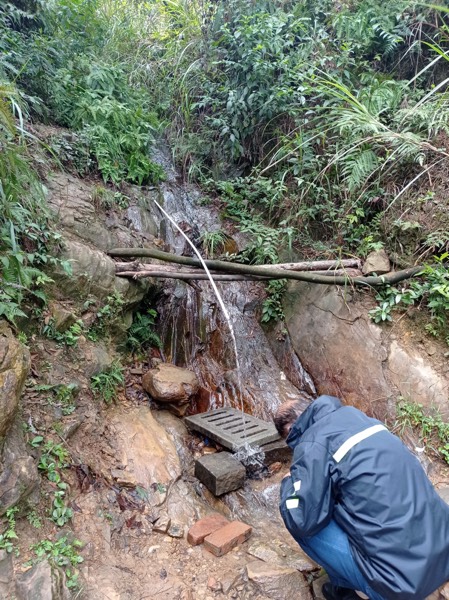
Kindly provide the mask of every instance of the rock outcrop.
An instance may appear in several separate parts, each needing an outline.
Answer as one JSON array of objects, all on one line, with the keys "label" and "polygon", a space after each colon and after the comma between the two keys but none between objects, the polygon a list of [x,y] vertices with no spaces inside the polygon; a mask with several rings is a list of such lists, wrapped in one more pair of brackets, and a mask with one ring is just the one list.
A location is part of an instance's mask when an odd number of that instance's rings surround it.
[{"label": "rock outcrop", "polygon": [[438,358],[438,352],[429,341],[410,329],[395,329],[376,325],[369,319],[367,301],[362,294],[336,287],[295,282],[289,285],[285,303],[286,324],[295,350],[307,370],[316,382],[318,394],[332,394],[380,419],[394,415],[396,402],[401,397],[428,407],[437,407],[444,417],[448,417],[449,368],[442,352]]},{"label": "rock outcrop", "polygon": [[2,323],[0,327],[0,466],[0,515],[26,497],[37,487],[38,481],[37,469],[32,458],[28,455],[21,428],[17,422],[17,415],[21,393],[30,367],[30,359],[28,350],[15,338],[6,324]]}]

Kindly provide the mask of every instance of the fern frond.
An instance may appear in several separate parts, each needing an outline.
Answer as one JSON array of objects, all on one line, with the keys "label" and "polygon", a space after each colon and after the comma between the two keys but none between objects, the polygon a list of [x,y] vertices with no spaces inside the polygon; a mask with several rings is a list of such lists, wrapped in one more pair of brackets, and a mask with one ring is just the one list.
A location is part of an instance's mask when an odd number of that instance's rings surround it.
[{"label": "fern frond", "polygon": [[344,178],[344,180],[350,192],[354,191],[358,189],[367,182],[368,179],[376,172],[379,167],[380,160],[371,148],[367,148],[346,156],[342,165],[342,171]]}]

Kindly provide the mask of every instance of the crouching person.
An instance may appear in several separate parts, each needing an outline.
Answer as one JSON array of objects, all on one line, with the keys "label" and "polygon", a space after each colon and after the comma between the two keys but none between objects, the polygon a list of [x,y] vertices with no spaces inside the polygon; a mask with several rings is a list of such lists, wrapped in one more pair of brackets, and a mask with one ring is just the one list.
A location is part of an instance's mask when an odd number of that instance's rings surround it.
[{"label": "crouching person", "polygon": [[449,579],[449,508],[437,494],[416,457],[380,422],[330,396],[321,396],[303,412],[300,404],[293,401],[281,405],[274,418],[276,428],[294,452],[290,473],[282,482],[280,510],[287,529],[306,553],[326,570],[331,583],[324,584],[322,592],[327,600],[352,600],[367,596],[371,600],[423,600]]}]

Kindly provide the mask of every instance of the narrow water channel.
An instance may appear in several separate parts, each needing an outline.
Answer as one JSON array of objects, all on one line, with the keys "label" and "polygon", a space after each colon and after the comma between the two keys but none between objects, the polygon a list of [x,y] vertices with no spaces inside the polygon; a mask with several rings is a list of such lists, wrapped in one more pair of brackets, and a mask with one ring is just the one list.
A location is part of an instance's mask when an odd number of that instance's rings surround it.
[{"label": "narrow water channel", "polygon": [[[235,334],[240,373],[237,372],[235,352],[230,330],[211,285],[206,281],[200,281],[190,285],[178,280],[167,280],[159,310],[165,360],[193,370],[200,379],[201,388],[192,405],[192,412],[201,412],[222,406],[243,407],[246,412],[265,419],[270,419],[273,413],[282,402],[289,399],[303,399],[305,404],[309,402],[314,390],[313,382],[305,371],[291,348],[287,336],[284,332],[283,362],[289,365],[288,370],[280,365],[276,359],[259,321],[261,305],[264,297],[263,284],[256,282],[234,282],[216,283],[230,317]],[[197,188],[177,181],[176,173],[167,155],[162,152],[157,156],[168,175],[167,181],[161,186],[164,209],[195,243],[202,233],[222,229],[222,223],[217,209],[205,205]],[[185,253],[188,243],[161,213],[158,218],[159,234],[165,241],[170,251],[179,254]]]}]

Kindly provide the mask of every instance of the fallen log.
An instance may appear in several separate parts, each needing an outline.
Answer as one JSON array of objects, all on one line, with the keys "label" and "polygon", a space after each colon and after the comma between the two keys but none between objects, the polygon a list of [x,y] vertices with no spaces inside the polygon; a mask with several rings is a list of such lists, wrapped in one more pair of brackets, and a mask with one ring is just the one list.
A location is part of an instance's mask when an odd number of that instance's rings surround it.
[{"label": "fallen log", "polygon": [[[155,277],[156,278],[168,278],[192,280],[208,280],[209,278],[204,270],[196,269],[190,269],[176,270],[171,267],[165,267],[160,265],[156,265],[129,263],[117,263],[116,275],[136,279]],[[225,274],[214,271],[208,271],[215,281],[258,281],[278,279],[282,279],[282,276],[271,277],[246,274]],[[356,269],[341,269],[330,272],[328,271],[315,271],[316,274],[329,275],[347,275],[351,277],[360,276],[361,272]],[[126,265],[132,265],[132,269],[126,269]]]},{"label": "fallen log", "polygon": [[[209,280],[208,275],[204,272],[184,272],[164,270],[165,271],[156,271],[151,270],[147,271],[124,271],[115,273],[118,277],[129,277],[133,279],[138,279],[150,277],[161,278],[181,279],[188,280]],[[213,280],[217,282],[226,281],[269,281],[271,278],[260,276],[245,275],[233,274],[223,274],[211,273]]]},{"label": "fallen log", "polygon": [[[350,259],[321,260],[259,265],[259,267],[274,269],[280,269],[300,271],[323,271],[346,268],[361,268],[361,260],[358,258]],[[115,257],[147,257],[169,262],[202,268],[202,264],[198,259],[184,256],[180,256],[154,249],[147,248],[143,249],[117,248],[108,252],[109,255]],[[216,263],[225,265],[242,264],[208,259],[203,259],[208,268],[213,268]],[[136,261],[130,263],[116,263],[121,266],[128,265],[129,270],[140,263]]]},{"label": "fallen log", "polygon": [[[269,267],[246,265],[216,260],[205,260],[207,267],[217,271],[224,271],[230,273],[259,276],[269,279],[291,279],[320,284],[349,285],[376,287],[388,284],[394,284],[412,277],[422,271],[423,266],[417,266],[380,276],[352,277],[345,275],[334,275],[330,270],[329,275],[317,274],[301,271],[295,271],[278,268],[274,265]],[[164,252],[154,249],[119,248],[111,250],[108,254],[117,257],[121,256],[136,257],[146,256],[167,262],[192,266],[201,266],[201,262],[195,259]]]}]

